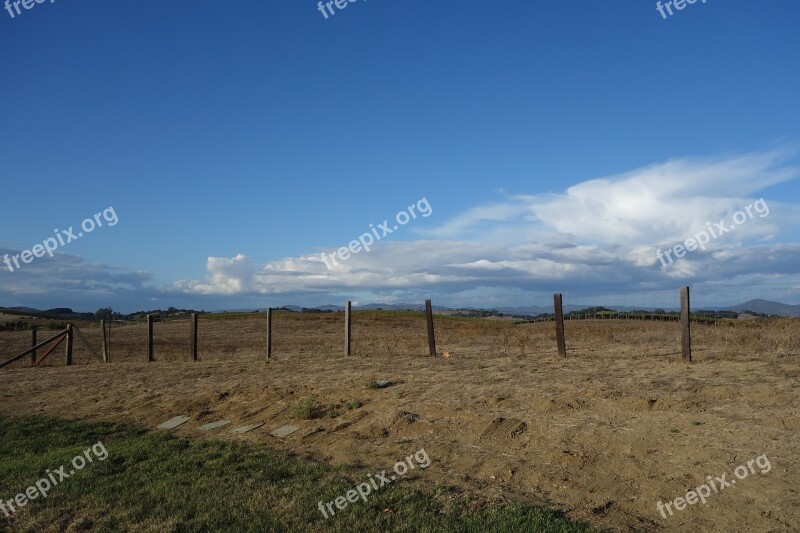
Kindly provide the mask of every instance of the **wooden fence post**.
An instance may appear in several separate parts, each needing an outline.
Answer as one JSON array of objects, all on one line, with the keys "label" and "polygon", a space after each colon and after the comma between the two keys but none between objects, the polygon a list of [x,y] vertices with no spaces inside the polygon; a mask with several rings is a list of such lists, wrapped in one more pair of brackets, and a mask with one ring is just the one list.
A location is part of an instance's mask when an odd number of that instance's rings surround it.
[{"label": "wooden fence post", "polygon": [[272,335],[272,328],[273,316],[272,309],[271,307],[267,309],[267,361],[271,360],[272,352],[272,346],[273,342]]},{"label": "wooden fence post", "polygon": [[425,301],[426,318],[428,335],[429,355],[435,358],[436,354],[436,349],[434,329],[433,315],[432,310],[432,303],[430,299]]},{"label": "wooden fence post", "polygon": [[567,357],[565,338],[564,320],[563,311],[563,300],[561,292],[554,294],[554,302],[555,322],[557,342],[558,352],[561,357]]},{"label": "wooden fence post", "polygon": [[153,333],[153,319],[152,315],[147,314],[147,361],[150,362],[154,361],[154,356]]},{"label": "wooden fence post", "polygon": [[65,362],[67,366],[71,366],[73,362],[73,328],[72,324],[68,324],[66,329],[67,329],[66,345],[65,356]]},{"label": "wooden fence post", "polygon": [[681,305],[681,328],[682,332],[681,337],[682,356],[684,361],[692,363],[691,342],[690,317],[690,290],[688,286],[683,286],[680,291]]},{"label": "wooden fence post", "polygon": [[[34,326],[31,330],[32,338],[32,342],[31,346],[34,347],[37,345],[37,330]],[[33,350],[31,353],[31,366],[35,366],[36,360],[37,351]]]},{"label": "wooden fence post", "polygon": [[112,335],[113,319],[113,315],[112,315],[109,320],[108,327],[108,336],[107,340],[108,344],[108,362],[110,362],[111,349],[112,345]]},{"label": "wooden fence post", "polygon": [[351,301],[347,301],[345,308],[345,356],[351,356],[351,332],[352,328],[351,311]]},{"label": "wooden fence post", "polygon": [[191,344],[192,360],[197,362],[198,358],[198,313],[192,313],[191,318],[192,325],[191,327],[192,333]]},{"label": "wooden fence post", "polygon": [[104,319],[100,321],[102,332],[102,356],[105,363],[109,363],[108,348],[108,338],[106,332],[106,324]]}]

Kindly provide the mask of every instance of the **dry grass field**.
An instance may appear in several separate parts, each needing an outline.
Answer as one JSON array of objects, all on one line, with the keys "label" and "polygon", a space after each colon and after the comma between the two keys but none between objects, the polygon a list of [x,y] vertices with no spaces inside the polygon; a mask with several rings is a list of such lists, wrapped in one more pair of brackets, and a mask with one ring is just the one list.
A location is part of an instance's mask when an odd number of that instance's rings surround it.
[{"label": "dry grass field", "polygon": [[[193,419],[175,432],[192,437],[254,441],[321,461],[379,470],[424,447],[433,464],[413,482],[472,493],[483,503],[516,499],[544,505],[601,529],[631,531],[799,531],[800,525],[800,320],[762,320],[693,326],[694,364],[680,363],[680,326],[676,323],[608,320],[567,322],[568,359],[557,357],[552,323],[523,324],[436,316],[438,358],[428,357],[423,315],[408,313],[354,312],[352,357],[343,357],[343,314],[275,314],[273,360],[266,362],[266,317],[261,314],[200,318],[200,362],[189,361],[190,321],[155,323],[155,363],[145,363],[146,329],[144,325],[116,326],[112,333],[112,364],[98,364],[77,341],[74,366],[65,368],[60,347],[41,368],[31,369],[27,359],[0,371],[1,411],[6,414],[45,414],[80,420],[117,420],[152,426],[180,413]],[[771,471],[751,476],[698,504],[663,519],[655,504],[673,500],[712,476],[731,475],[736,467],[763,454],[769,456]],[[200,436],[199,424],[223,418],[240,425],[264,421],[265,427],[245,435],[233,435],[226,428]],[[0,351],[4,359],[29,347],[29,332],[0,334]],[[283,440],[270,436],[268,431],[286,423],[302,428]],[[85,335],[99,347],[99,328],[84,328]],[[393,382],[380,390],[371,385],[378,379]]]}]

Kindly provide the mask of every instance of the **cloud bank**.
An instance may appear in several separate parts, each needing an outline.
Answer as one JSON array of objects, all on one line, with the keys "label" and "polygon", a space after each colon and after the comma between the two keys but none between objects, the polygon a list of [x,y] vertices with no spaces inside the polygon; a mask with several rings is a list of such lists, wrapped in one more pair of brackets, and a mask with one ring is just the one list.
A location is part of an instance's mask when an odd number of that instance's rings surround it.
[{"label": "cloud bank", "polygon": [[[335,247],[321,247],[299,257],[286,257],[259,265],[242,252],[234,257],[208,257],[204,280],[179,280],[164,286],[154,286],[152,274],[88,263],[75,256],[60,254],[14,273],[0,272],[0,296],[5,301],[24,301],[26,306],[55,299],[73,306],[111,305],[121,299],[136,308],[172,305],[200,308],[262,307],[287,304],[316,305],[352,299],[362,302],[410,302],[433,296],[444,305],[507,305],[519,297],[557,291],[603,290],[624,291],[675,289],[678,285],[784,283],[799,286],[800,245],[795,234],[800,226],[800,207],[770,195],[769,188],[799,177],[800,170],[790,163],[796,151],[780,150],[712,158],[676,159],[617,175],[581,182],[558,193],[532,195],[506,195],[501,201],[475,206],[445,221],[432,216],[401,237],[382,240],[368,253],[361,252],[327,269],[320,254],[335,251]],[[659,262],[655,252],[681,243],[710,224],[726,218],[762,197],[769,204],[769,216],[752,220],[668,266]],[[0,248],[0,254],[19,252]]]},{"label": "cloud bank", "polygon": [[[565,288],[611,287],[621,290],[676,287],[680,283],[796,281],[800,244],[785,241],[798,226],[799,206],[770,198],[765,189],[799,177],[798,168],[786,164],[793,152],[775,151],[725,157],[672,160],[618,175],[582,182],[559,194],[507,196],[504,201],[478,206],[423,230],[418,240],[389,240],[328,270],[320,260],[319,253],[335,250],[328,247],[304,256],[284,258],[259,267],[243,254],[232,258],[208,258],[206,280],[181,280],[170,288],[181,293],[205,295],[230,295],[234,294],[335,296],[353,294],[389,301],[420,293],[456,296],[480,288],[490,291],[550,291]],[[666,267],[657,261],[656,252],[682,242],[703,229],[765,196],[771,214],[748,222],[709,244],[705,251],[698,250]]]}]

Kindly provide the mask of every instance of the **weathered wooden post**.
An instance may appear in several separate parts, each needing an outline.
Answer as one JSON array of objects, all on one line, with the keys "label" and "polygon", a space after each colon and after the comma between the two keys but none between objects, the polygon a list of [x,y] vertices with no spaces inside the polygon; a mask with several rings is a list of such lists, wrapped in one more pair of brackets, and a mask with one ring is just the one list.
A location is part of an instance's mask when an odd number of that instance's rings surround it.
[{"label": "weathered wooden post", "polygon": [[[31,342],[32,342],[31,346],[34,347],[37,345],[37,330],[34,326],[31,330],[31,338],[32,338]],[[36,360],[37,351],[34,349],[31,353],[31,366],[35,366]]]},{"label": "weathered wooden post", "polygon": [[65,357],[65,362],[67,366],[71,366],[73,362],[73,324],[68,324],[66,329],[67,331]]},{"label": "weathered wooden post", "polygon": [[154,356],[153,333],[153,319],[152,315],[147,314],[147,362],[154,362]]},{"label": "weathered wooden post", "polygon": [[691,342],[690,317],[690,290],[688,286],[683,286],[680,291],[681,305],[681,325],[682,333],[681,338],[682,356],[684,361],[692,363]]},{"label": "weathered wooden post", "polygon": [[109,363],[108,348],[108,338],[106,332],[106,322],[103,318],[100,322],[101,326],[102,334],[102,356],[105,363]]},{"label": "weathered wooden post", "polygon": [[192,357],[193,362],[198,360],[198,317],[197,313],[192,313],[191,317],[192,325],[191,329],[192,329],[191,347]]},{"label": "weathered wooden post", "polygon": [[110,362],[110,358],[112,342],[112,336],[113,318],[113,314],[110,315],[108,326],[108,336],[107,340],[108,348],[107,347],[108,353],[107,358],[108,362]]},{"label": "weathered wooden post", "polygon": [[563,311],[563,300],[561,292],[554,294],[554,301],[555,323],[557,342],[558,352],[561,357],[567,357],[565,338],[564,320]]},{"label": "weathered wooden post", "polygon": [[272,331],[273,311],[271,307],[267,309],[267,361],[271,360],[272,352],[272,346],[273,342],[272,337]]},{"label": "weathered wooden post", "polygon": [[345,308],[345,356],[351,356],[351,331],[352,327],[351,312],[351,301],[347,301]]},{"label": "weathered wooden post", "polygon": [[425,301],[426,318],[428,335],[429,355],[435,358],[436,354],[436,349],[434,329],[433,315],[432,310],[432,303],[430,299]]}]

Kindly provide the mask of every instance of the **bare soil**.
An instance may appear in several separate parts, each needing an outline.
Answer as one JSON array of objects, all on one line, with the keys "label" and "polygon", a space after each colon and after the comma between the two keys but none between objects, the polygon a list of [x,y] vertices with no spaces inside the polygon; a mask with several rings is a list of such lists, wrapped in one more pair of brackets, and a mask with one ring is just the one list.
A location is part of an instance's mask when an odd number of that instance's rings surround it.
[{"label": "bare soil", "polygon": [[[275,321],[275,358],[265,362],[264,317],[201,321],[201,362],[188,361],[188,321],[156,324],[156,363],[145,363],[143,326],[126,326],[113,331],[112,364],[93,363],[87,352],[76,353],[77,366],[63,367],[61,349],[47,367],[31,369],[27,360],[0,370],[0,411],[8,414],[39,413],[84,420],[118,420],[152,427],[180,413],[193,419],[175,432],[192,437],[246,440],[290,450],[316,460],[357,465],[370,472],[381,471],[423,447],[433,461],[431,467],[417,475],[418,482],[452,487],[473,493],[479,502],[519,499],[562,510],[601,529],[633,531],[667,530],[800,531],[800,438],[800,320],[756,321],[694,328],[695,363],[680,362],[678,324],[629,321],[567,322],[568,359],[557,357],[552,324],[514,324],[478,320],[437,318],[438,351],[447,351],[450,357],[427,357],[424,321],[420,316],[366,313],[354,315],[354,357],[342,357],[342,315],[303,316],[278,314]],[[772,470],[753,474],[709,499],[663,519],[655,505],[678,498],[710,476],[734,477],[734,468],[766,453]],[[3,359],[31,339],[0,334]],[[271,430],[287,423],[302,428],[283,440],[269,435]],[[232,435],[231,427],[265,421],[266,426],[246,435]],[[233,425],[208,433],[197,430],[201,423],[229,419]],[[370,386],[377,380],[389,380],[394,384],[381,390]],[[93,343],[100,331],[84,330]]]}]

